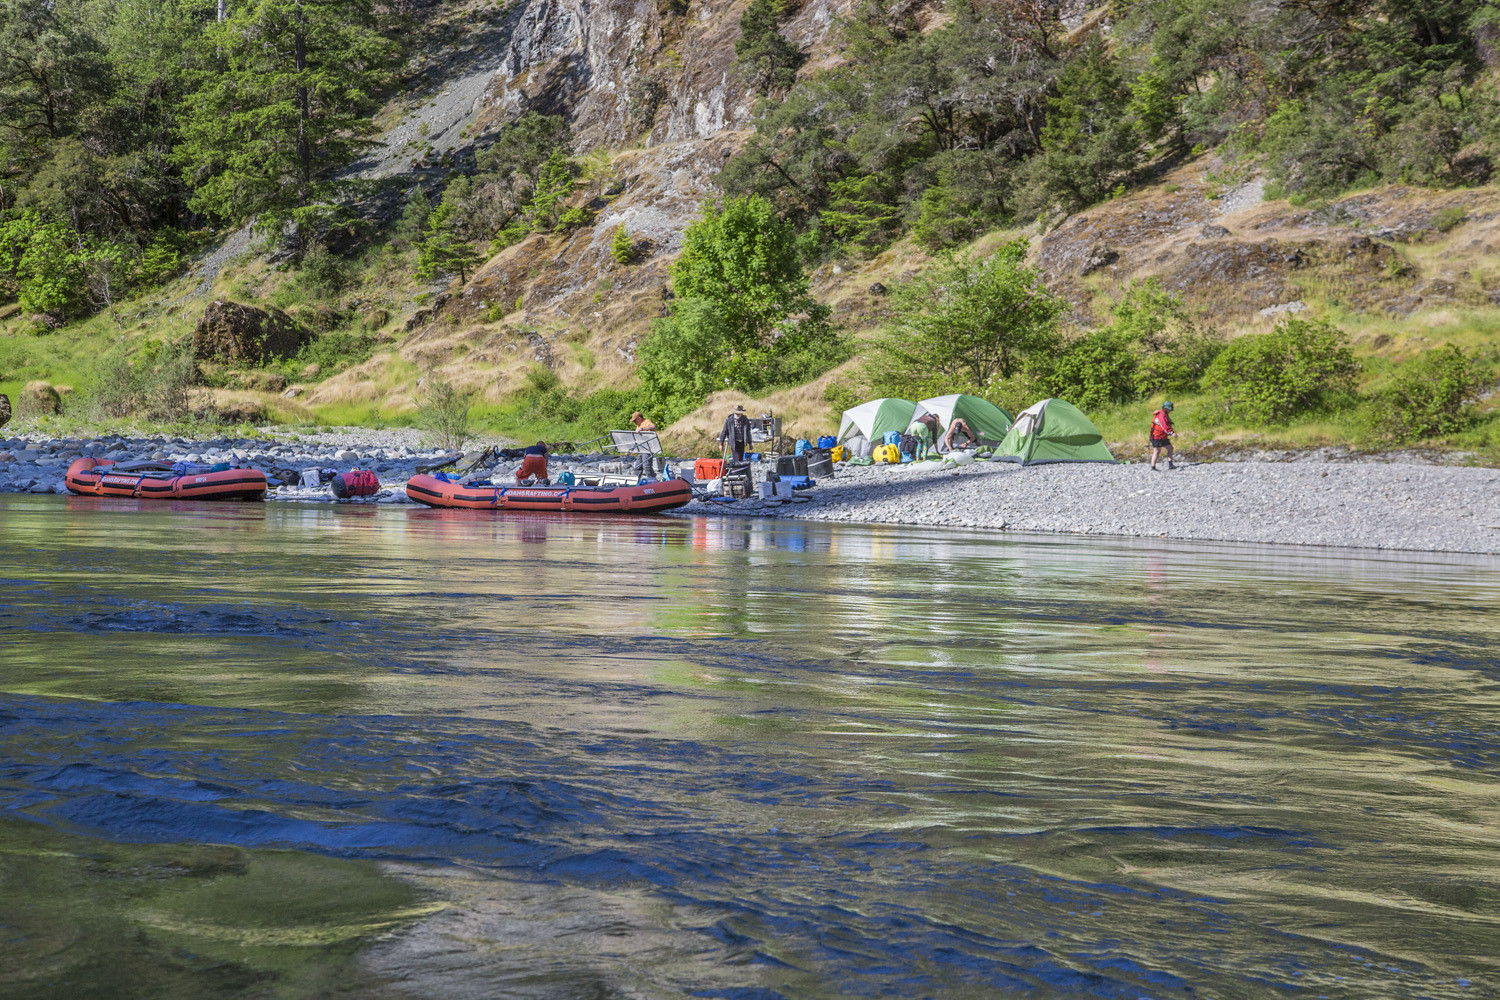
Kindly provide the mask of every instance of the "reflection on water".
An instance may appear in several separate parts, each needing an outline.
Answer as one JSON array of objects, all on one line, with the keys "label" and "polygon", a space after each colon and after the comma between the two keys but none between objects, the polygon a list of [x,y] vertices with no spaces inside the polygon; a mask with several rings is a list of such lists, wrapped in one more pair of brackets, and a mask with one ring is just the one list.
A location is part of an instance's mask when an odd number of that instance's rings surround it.
[{"label": "reflection on water", "polygon": [[134,505],[131,501],[0,497],[0,996],[118,996],[123,975],[151,997],[779,997],[994,995],[1137,997],[1479,997],[1500,988],[1500,780],[1500,565],[1495,560],[704,520],[593,520],[360,507]]}]

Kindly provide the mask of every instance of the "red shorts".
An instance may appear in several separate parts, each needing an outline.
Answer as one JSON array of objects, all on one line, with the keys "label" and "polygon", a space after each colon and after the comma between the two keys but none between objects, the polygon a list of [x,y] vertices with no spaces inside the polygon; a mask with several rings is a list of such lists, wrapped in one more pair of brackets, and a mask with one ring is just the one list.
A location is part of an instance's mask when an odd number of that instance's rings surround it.
[{"label": "red shorts", "polygon": [[517,483],[521,483],[526,479],[532,477],[539,479],[548,479],[547,458],[543,455],[524,455],[522,463],[515,474]]}]

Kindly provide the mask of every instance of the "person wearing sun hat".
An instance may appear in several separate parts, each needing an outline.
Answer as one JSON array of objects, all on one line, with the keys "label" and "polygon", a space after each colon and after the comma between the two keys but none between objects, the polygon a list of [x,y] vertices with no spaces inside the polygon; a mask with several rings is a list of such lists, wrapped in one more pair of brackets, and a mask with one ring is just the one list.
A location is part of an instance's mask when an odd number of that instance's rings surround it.
[{"label": "person wearing sun hat", "polygon": [[735,462],[742,462],[751,438],[749,419],[743,405],[737,405],[734,412],[727,417],[718,439],[721,449],[728,449],[732,455]]},{"label": "person wearing sun hat", "polygon": [[1174,448],[1170,438],[1176,434],[1171,419],[1171,413],[1174,407],[1172,401],[1168,400],[1154,413],[1150,433],[1150,442],[1152,449],[1150,468],[1155,471],[1160,453],[1165,449],[1167,456],[1167,469],[1174,469]]}]

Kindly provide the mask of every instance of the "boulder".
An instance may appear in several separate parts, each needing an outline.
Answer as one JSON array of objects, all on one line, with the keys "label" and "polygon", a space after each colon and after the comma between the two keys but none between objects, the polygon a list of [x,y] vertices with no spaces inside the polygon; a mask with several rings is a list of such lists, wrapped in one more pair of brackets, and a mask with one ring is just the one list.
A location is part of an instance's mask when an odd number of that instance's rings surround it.
[{"label": "boulder", "polygon": [[390,313],[384,309],[372,309],[365,312],[361,318],[362,325],[366,331],[372,332],[385,326],[390,320]]},{"label": "boulder", "polygon": [[285,313],[275,309],[266,310],[224,300],[217,300],[210,303],[194,331],[193,342],[195,356],[201,360],[245,361],[257,363],[294,354],[309,338],[307,332]]},{"label": "boulder", "polygon": [[60,394],[50,383],[43,381],[34,381],[26,384],[22,390],[20,400],[22,408],[32,414],[40,415],[44,414],[53,415],[61,413],[62,403]]},{"label": "boulder", "polygon": [[11,401],[7,395],[0,393],[0,428],[8,423],[12,415]]}]

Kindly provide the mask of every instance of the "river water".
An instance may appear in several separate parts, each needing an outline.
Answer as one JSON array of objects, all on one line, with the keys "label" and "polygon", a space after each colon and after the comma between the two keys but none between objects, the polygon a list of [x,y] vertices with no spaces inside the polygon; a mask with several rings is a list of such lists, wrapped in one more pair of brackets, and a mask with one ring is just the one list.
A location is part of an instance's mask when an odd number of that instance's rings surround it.
[{"label": "river water", "polygon": [[915,997],[1487,997],[1500,988],[1500,561],[1476,558],[702,519],[588,520],[335,505],[155,505],[77,498],[4,496],[0,511],[0,997],[732,998]]}]

